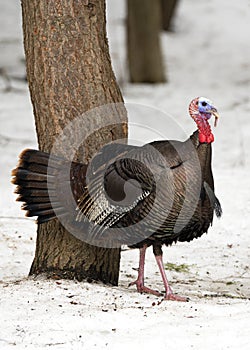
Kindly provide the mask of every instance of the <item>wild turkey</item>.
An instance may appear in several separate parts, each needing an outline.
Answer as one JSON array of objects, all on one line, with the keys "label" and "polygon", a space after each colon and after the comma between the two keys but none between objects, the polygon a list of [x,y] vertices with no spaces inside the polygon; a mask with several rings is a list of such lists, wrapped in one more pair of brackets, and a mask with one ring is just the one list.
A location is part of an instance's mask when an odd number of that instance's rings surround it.
[{"label": "wild turkey", "polygon": [[12,182],[17,185],[18,201],[23,201],[23,209],[27,211],[27,216],[37,216],[39,224],[58,217],[66,226],[72,228],[71,232],[76,235],[82,230],[89,233],[81,238],[95,245],[105,245],[110,242],[110,247],[125,244],[132,248],[140,248],[139,272],[137,280],[130,284],[135,284],[138,291],[160,295],[160,293],[144,286],[144,265],[146,248],[152,245],[154,254],[161,273],[165,289],[165,299],[183,301],[188,300],[173,293],[167,280],[162,259],[162,244],[170,245],[178,241],[190,241],[206,232],[212,223],[214,211],[219,218],[222,213],[220,204],[214,193],[214,184],[211,166],[211,143],[215,141],[208,121],[213,114],[217,123],[218,115],[217,110],[209,100],[203,97],[193,99],[189,106],[189,113],[197,125],[197,130],[185,141],[156,141],[140,147],[117,144],[108,145],[101,149],[88,165],[68,161],[61,157],[34,150],[26,150],[21,154],[18,166],[12,173],[13,178]]}]

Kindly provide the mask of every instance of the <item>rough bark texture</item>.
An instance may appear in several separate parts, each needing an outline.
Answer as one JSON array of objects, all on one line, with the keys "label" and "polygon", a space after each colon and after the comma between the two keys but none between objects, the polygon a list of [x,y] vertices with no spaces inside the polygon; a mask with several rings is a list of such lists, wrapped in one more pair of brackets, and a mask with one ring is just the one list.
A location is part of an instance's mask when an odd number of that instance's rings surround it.
[{"label": "rough bark texture", "polygon": [[[44,151],[50,151],[55,138],[68,122],[92,108],[114,102],[122,102],[123,100],[112,69],[110,59],[106,34],[105,0],[55,0],[51,1],[43,0],[22,0],[23,28],[25,49],[27,65],[27,75],[34,112],[39,145],[40,149]],[[91,246],[77,239],[65,230],[57,219],[38,227],[36,251],[30,274],[46,273],[50,276],[56,276],[81,280],[87,278],[98,280],[115,285],[118,283],[120,253],[120,249],[106,249]],[[123,138],[127,136],[126,112],[123,108],[119,110],[121,123],[95,133],[94,137],[85,144],[85,161],[91,157],[102,145],[117,138]]]},{"label": "rough bark texture", "polygon": [[166,31],[171,31],[172,29],[172,21],[174,17],[178,3],[179,0],[161,0],[162,6],[162,29]]},{"label": "rough bark texture", "polygon": [[127,0],[127,38],[128,60],[129,71],[130,77],[130,81],[134,83],[158,83],[166,81],[165,75],[159,35],[160,33],[162,20],[161,17],[161,0]]}]

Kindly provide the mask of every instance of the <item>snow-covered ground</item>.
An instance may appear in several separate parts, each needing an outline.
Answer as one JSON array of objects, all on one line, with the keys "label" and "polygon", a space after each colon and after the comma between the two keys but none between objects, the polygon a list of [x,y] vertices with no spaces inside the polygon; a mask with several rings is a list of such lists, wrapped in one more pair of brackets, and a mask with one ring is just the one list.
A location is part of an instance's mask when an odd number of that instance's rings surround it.
[{"label": "snow-covered ground", "polygon": [[[150,106],[171,114],[177,126],[169,130],[168,116],[165,125],[160,116],[157,124],[155,114],[151,123],[153,127],[173,137],[180,124],[187,135],[194,131],[195,125],[187,113],[187,105],[192,98],[201,95],[211,98],[218,108],[221,116],[215,135],[213,166],[217,194],[221,201],[224,213],[220,221],[216,220],[208,235],[190,243],[178,244],[164,250],[165,261],[178,265],[185,264],[181,271],[169,270],[168,275],[174,291],[190,297],[190,303],[162,302],[157,297],[137,294],[134,287],[128,288],[136,273],[138,251],[127,250],[122,253],[120,283],[118,287],[108,287],[98,283],[80,283],[73,281],[49,281],[41,279],[34,280],[27,277],[35,249],[36,227],[34,220],[24,218],[10,183],[10,171],[15,166],[19,152],[26,147],[37,147],[32,110],[24,75],[20,4],[16,0],[0,1],[0,162],[1,166],[0,195],[0,349],[35,349],[50,347],[58,349],[125,349],[129,348],[186,349],[249,349],[250,293],[250,273],[249,269],[250,247],[249,227],[250,223],[250,160],[248,147],[250,136],[250,46],[249,41],[250,1],[181,0],[176,19],[174,33],[162,34],[162,40],[169,84],[150,86],[143,85],[131,86],[126,80],[124,15],[125,17],[125,3],[121,0],[108,0],[108,28],[114,69],[121,85],[126,102]],[[149,250],[146,263],[147,284],[155,288],[162,289],[161,280],[151,251]],[[142,137],[143,131],[135,128],[130,131],[131,138]],[[139,114],[136,121],[143,123],[144,115]]]}]

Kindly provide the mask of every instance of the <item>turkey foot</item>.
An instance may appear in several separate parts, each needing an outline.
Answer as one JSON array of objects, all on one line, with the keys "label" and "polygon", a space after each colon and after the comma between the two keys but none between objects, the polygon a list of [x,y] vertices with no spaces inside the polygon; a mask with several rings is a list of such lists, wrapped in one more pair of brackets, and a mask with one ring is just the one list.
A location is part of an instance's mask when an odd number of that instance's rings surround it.
[{"label": "turkey foot", "polygon": [[172,293],[166,293],[164,299],[165,300],[170,300],[174,301],[187,302],[189,301],[189,298],[187,297],[183,297],[178,295],[171,292]]},{"label": "turkey foot", "polygon": [[161,293],[157,291],[152,289],[145,286],[144,285],[141,281],[137,279],[136,281],[130,283],[129,286],[129,287],[133,285],[136,285],[137,289],[137,291],[140,293],[144,293],[142,292],[146,293],[151,294],[158,296],[161,296],[162,295]]}]

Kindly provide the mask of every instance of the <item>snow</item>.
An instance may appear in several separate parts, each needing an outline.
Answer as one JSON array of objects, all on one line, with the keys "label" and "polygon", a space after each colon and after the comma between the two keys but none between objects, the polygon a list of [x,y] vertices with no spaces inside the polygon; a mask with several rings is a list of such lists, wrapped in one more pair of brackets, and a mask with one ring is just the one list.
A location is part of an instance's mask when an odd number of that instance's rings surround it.
[{"label": "snow", "polygon": [[[169,83],[157,85],[132,85],[127,82],[125,43],[125,1],[108,0],[108,31],[114,68],[130,113],[130,138],[148,141],[162,134],[174,138],[184,138],[194,130],[194,124],[187,114],[187,106],[191,98],[202,95],[213,100],[221,115],[218,127],[214,130],[215,138],[213,157],[213,169],[217,194],[223,206],[223,217],[214,223],[208,234],[193,242],[179,244],[164,249],[165,262],[187,265],[187,272],[168,271],[169,279],[175,292],[191,297],[189,303],[166,302],[156,297],[137,294],[134,287],[128,288],[128,284],[135,278],[138,261],[138,250],[126,250],[122,253],[120,283],[118,287],[105,286],[99,283],[46,280],[42,277],[31,279],[27,277],[35,250],[36,226],[33,219],[25,219],[15,198],[10,180],[10,172],[15,166],[18,154],[26,147],[37,148],[33,116],[26,83],[23,79],[25,72],[23,57],[20,5],[15,0],[0,1],[0,161],[1,166],[0,200],[0,349],[37,349],[51,347],[58,349],[123,349],[138,347],[164,349],[249,349],[250,296],[249,279],[250,240],[249,236],[250,188],[249,174],[250,166],[248,143],[250,132],[250,47],[249,43],[250,1],[181,0],[177,13],[174,32],[161,35]],[[153,288],[162,290],[162,284],[151,249],[146,258],[146,283]],[[146,132],[142,125],[145,121],[154,132]],[[10,77],[11,89],[7,89],[6,73]],[[147,117],[153,113],[153,120]]]}]

